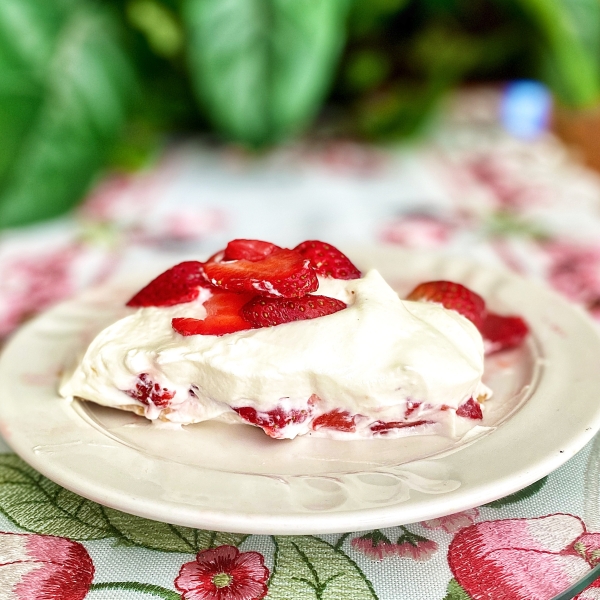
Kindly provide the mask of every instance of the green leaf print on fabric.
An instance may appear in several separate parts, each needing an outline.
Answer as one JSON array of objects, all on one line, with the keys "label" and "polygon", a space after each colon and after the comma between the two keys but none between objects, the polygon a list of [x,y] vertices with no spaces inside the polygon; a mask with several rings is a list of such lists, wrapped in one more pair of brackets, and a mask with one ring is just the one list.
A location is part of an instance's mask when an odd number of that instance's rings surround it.
[{"label": "green leaf print on fabric", "polygon": [[494,508],[500,508],[504,506],[512,504],[530,497],[536,494],[543,488],[547,481],[548,477],[547,476],[513,494],[489,503],[483,506]]},{"label": "green leaf print on fabric", "polygon": [[245,535],[206,531],[158,522],[127,514],[105,507],[105,512],[111,524],[129,544],[162,551],[173,552],[195,553],[213,547],[221,545],[229,545],[238,546],[247,536]]},{"label": "green leaf print on fabric", "polygon": [[269,584],[269,592],[267,598],[271,600],[338,600],[342,598],[352,598],[352,600],[377,600],[377,596],[370,582],[355,563],[345,554],[327,542],[312,536],[275,536],[274,540],[276,547],[273,572]]},{"label": "green leaf print on fabric", "polygon": [[471,598],[455,579],[451,579],[448,585],[447,590],[447,594],[443,600],[472,600]]},{"label": "green leaf print on fabric", "polygon": [[113,536],[114,530],[104,515],[103,508],[62,488],[39,474],[14,454],[0,454],[0,510],[19,527],[30,532],[67,537],[79,540],[100,539]]},{"label": "green leaf print on fabric", "polygon": [[166,524],[123,513],[87,500],[55,484],[37,472],[14,454],[0,454],[0,510],[19,527],[29,532],[70,538],[74,540],[85,540],[115,538],[117,543],[168,552],[196,553],[209,548],[224,545],[239,546],[248,535],[207,531]]}]

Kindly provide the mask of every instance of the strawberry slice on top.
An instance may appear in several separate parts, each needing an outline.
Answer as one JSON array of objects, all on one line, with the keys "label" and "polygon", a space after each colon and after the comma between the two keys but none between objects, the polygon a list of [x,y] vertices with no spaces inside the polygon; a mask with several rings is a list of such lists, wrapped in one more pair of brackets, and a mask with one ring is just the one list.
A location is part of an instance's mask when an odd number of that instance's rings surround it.
[{"label": "strawberry slice on top", "polygon": [[223,253],[222,260],[228,261],[244,259],[251,261],[259,261],[265,258],[276,250],[281,250],[281,248],[272,243],[259,240],[247,239],[234,239],[228,243]]},{"label": "strawberry slice on top", "polygon": [[201,287],[206,287],[206,282],[203,275],[203,264],[197,261],[187,261],[179,264],[166,271],[154,279],[137,293],[127,302],[127,306],[138,308],[151,306],[164,307],[190,302],[197,298]]},{"label": "strawberry slice on top", "polygon": [[348,257],[332,245],[316,240],[307,240],[294,248],[294,250],[309,260],[311,265],[315,270],[318,275],[339,279],[347,280],[361,278],[361,271],[352,263]]},{"label": "strawberry slice on top", "polygon": [[317,290],[318,286],[318,281],[315,273],[306,260],[297,252],[285,249],[275,249],[263,259],[259,260],[241,259],[237,260],[205,263],[203,269],[207,282],[216,287],[224,290],[236,292],[251,292],[266,296],[291,298],[300,297]]},{"label": "strawberry slice on top", "polygon": [[329,315],[344,309],[347,305],[338,299],[317,295],[311,295],[293,299],[285,298],[269,298],[257,296],[241,308],[240,315],[255,328],[269,327],[295,321],[311,319]]},{"label": "strawberry slice on top", "polygon": [[468,288],[458,283],[441,280],[421,283],[407,296],[407,300],[416,301],[424,301],[442,304],[445,308],[454,310],[470,320],[480,329],[483,323],[486,310],[483,298]]},{"label": "strawberry slice on top", "polygon": [[172,318],[172,328],[183,336],[198,335],[214,335],[219,336],[244,330],[251,329],[252,325],[241,316],[240,310],[254,295],[245,293],[239,294],[215,290],[212,295],[203,305],[207,313],[205,319],[185,318]]}]

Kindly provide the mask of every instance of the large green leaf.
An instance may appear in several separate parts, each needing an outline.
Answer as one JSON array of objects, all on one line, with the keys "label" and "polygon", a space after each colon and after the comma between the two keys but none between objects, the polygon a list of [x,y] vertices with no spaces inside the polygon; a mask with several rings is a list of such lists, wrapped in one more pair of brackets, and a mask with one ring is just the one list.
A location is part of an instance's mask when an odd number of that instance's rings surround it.
[{"label": "large green leaf", "polygon": [[371,584],[356,564],[344,553],[321,539],[311,536],[278,536],[274,538],[276,545],[273,571],[269,584],[268,600],[338,600],[344,598],[352,598],[352,600],[378,600]]},{"label": "large green leaf", "polygon": [[120,512],[106,507],[105,512],[111,524],[128,543],[138,546],[169,552],[182,552],[195,553],[213,547],[225,544],[238,546],[247,536],[246,535],[207,531],[153,521]]},{"label": "large green leaf", "polygon": [[4,141],[0,153],[0,227],[12,226],[60,214],[79,200],[120,132],[135,89],[134,77],[128,59],[119,45],[116,24],[112,14],[91,1],[57,0],[1,0],[0,5],[0,133]]},{"label": "large green leaf", "polygon": [[348,5],[347,0],[185,0],[184,17],[188,30],[188,52],[192,78],[198,95],[212,121],[227,136],[251,145],[259,145],[279,140],[299,130],[308,123],[319,107],[332,79],[345,36],[345,22]]},{"label": "large green leaf", "polygon": [[36,533],[69,537],[80,540],[100,539],[113,536],[114,532],[101,507],[66,490],[45,478],[13,454],[0,454],[0,510],[21,528]]},{"label": "large green leaf", "polygon": [[0,454],[0,510],[21,528],[35,533],[70,537],[79,540],[114,538],[120,543],[168,552],[196,553],[203,550],[225,544],[239,546],[248,535],[207,531],[168,524],[146,519],[101,506],[66,490],[38,473],[14,454]]},{"label": "large green leaf", "polygon": [[592,0],[517,0],[521,6],[537,24],[547,43],[544,68],[550,84],[564,102],[576,106],[594,105],[600,97],[600,2]]}]

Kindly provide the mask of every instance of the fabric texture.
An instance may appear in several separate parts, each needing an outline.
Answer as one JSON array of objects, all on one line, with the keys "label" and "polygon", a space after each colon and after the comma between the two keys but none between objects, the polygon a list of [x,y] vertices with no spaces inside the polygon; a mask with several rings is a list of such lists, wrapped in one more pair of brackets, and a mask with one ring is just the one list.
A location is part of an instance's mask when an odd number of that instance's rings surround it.
[{"label": "fabric texture", "polygon": [[[336,245],[384,243],[467,256],[484,264],[509,268],[549,285],[600,319],[600,178],[574,161],[564,147],[550,135],[526,143],[510,137],[497,126],[491,109],[489,121],[469,121],[468,99],[449,114],[433,137],[417,147],[384,150],[347,143],[294,145],[258,159],[231,149],[210,150],[198,145],[172,148],[157,165],[144,173],[106,177],[73,215],[43,225],[4,234],[0,239],[0,335],[6,336],[31,316],[93,284],[124,275],[143,264],[168,264],[177,256],[205,257],[236,237],[264,239],[290,247],[305,239],[322,239]],[[321,600],[345,598],[352,600],[549,600],[590,571],[600,560],[600,438],[596,439],[560,469],[515,495],[478,508],[416,524],[340,535],[300,536],[251,536],[201,531],[145,521],[97,505],[63,490],[31,469],[0,440],[0,600],[136,600],[147,597],[192,600]],[[578,599],[600,598],[600,589],[592,584]]]}]

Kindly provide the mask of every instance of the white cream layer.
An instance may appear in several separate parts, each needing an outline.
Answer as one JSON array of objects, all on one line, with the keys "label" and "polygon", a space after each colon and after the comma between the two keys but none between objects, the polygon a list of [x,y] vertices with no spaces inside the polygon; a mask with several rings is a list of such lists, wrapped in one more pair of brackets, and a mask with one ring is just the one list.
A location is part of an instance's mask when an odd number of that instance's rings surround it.
[{"label": "white cream layer", "polygon": [[[369,438],[371,431],[360,423],[404,420],[407,408],[420,403],[409,419],[435,421],[439,426],[398,430],[394,435],[422,431],[457,436],[455,412],[441,407],[457,407],[471,397],[488,396],[490,392],[481,382],[484,364],[482,338],[473,324],[457,313],[432,303],[401,301],[377,271],[371,271],[359,280],[322,280],[317,294],[333,296],[348,302],[348,308],[325,317],[219,336],[181,336],[171,328],[172,317],[205,317],[204,303],[211,293],[204,289],[197,301],[168,308],[143,308],[104,329],[92,342],[79,365],[61,387],[61,395],[80,397],[109,407],[136,406],[150,419],[162,418],[182,425],[217,418],[235,422],[242,421],[231,408],[249,406],[263,413],[280,406],[285,410],[305,408],[308,397],[319,396],[314,415],[339,409],[367,417],[359,420],[356,436]],[[175,392],[169,408],[145,407],[123,391],[134,389],[139,373],[146,373],[161,386]],[[287,427],[285,438],[310,432],[309,421]],[[330,430],[320,429],[312,435],[337,435]]]}]

